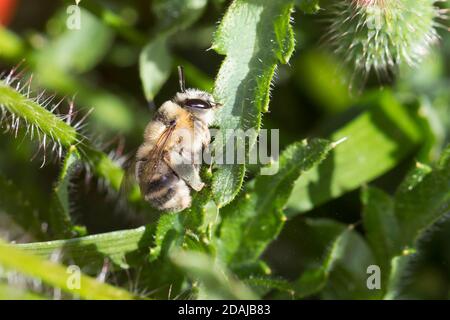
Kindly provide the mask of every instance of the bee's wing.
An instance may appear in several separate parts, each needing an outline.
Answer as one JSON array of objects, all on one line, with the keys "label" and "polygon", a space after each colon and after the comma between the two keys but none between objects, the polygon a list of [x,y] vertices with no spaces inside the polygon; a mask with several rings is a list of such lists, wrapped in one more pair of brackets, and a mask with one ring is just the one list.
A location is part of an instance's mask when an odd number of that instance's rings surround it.
[{"label": "bee's wing", "polygon": [[144,172],[143,172],[147,180],[150,181],[154,175],[159,164],[163,160],[167,145],[172,135],[175,130],[175,125],[171,125],[166,128],[160,136],[152,150],[150,152],[145,164],[143,168]]},{"label": "bee's wing", "polygon": [[[121,183],[120,190],[120,196],[125,199],[133,189],[135,185],[139,184],[138,178],[138,174],[143,175],[147,181],[150,181],[154,174],[159,162],[163,159],[165,149],[175,128],[174,126],[168,126],[162,133],[158,139],[153,149],[149,153],[148,158],[139,162],[134,156],[128,160],[125,165],[125,173]],[[141,172],[137,173],[137,168]]]}]

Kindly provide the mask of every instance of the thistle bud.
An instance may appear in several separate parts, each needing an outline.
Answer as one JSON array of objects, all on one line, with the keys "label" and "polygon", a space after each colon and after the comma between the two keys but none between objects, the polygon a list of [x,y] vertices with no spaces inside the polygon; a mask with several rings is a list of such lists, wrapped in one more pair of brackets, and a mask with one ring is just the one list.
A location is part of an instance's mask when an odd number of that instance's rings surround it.
[{"label": "thistle bud", "polygon": [[437,1],[433,0],[338,0],[330,7],[331,19],[327,40],[333,47],[336,53],[342,56],[349,64],[353,65],[356,72],[367,76],[371,71],[375,71],[378,76],[385,76],[396,70],[399,65],[405,63],[411,66],[416,66],[430,50],[431,46],[437,42],[439,38],[437,31],[440,19],[444,17],[446,12],[435,5]]}]

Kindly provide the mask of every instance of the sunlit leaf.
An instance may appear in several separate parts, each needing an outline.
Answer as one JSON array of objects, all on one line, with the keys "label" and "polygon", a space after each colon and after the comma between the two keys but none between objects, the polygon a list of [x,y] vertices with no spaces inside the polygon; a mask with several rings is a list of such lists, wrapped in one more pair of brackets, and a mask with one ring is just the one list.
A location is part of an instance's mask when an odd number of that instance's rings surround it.
[{"label": "sunlit leaf", "polygon": [[386,91],[381,93],[376,93],[359,102],[363,107],[363,113],[330,136],[333,142],[346,137],[347,141],[339,148],[332,152],[326,160],[308,173],[297,182],[288,203],[289,208],[293,209],[292,214],[307,211],[325,202],[340,196],[359,187],[364,183],[372,180],[383,174],[394,167],[407,156],[417,149],[422,139],[421,131],[418,125],[405,108],[395,98],[390,92]]},{"label": "sunlit leaf", "polygon": [[277,237],[286,219],[282,211],[291,192],[295,180],[314,165],[323,160],[335,145],[323,140],[312,140],[297,143],[290,146],[282,153],[279,162],[272,164],[270,168],[277,168],[273,175],[262,175],[257,177],[253,183],[246,186],[238,199],[220,211],[223,220],[220,226],[218,243],[220,256],[222,260],[235,267],[255,260],[260,256],[268,244]]},{"label": "sunlit leaf", "polygon": [[395,210],[402,236],[402,244],[408,246],[412,246],[416,240],[420,238],[426,230],[450,212],[450,147],[447,147],[438,163],[430,173],[423,172],[415,177],[409,179],[408,183],[398,190],[395,196]]},{"label": "sunlit leaf", "polygon": [[[223,106],[220,110],[217,123],[221,130],[221,134],[216,139],[217,150],[221,150],[232,134],[240,130],[244,132],[250,129],[256,130],[249,137],[249,141],[244,137],[238,137],[235,145],[246,146],[246,153],[256,141],[255,133],[259,130],[261,122],[261,113],[268,111],[270,87],[277,63],[287,63],[294,49],[293,31],[290,24],[291,19],[292,1],[282,0],[245,1],[237,0],[232,3],[219,26],[214,38],[213,47],[217,52],[226,56],[219,71],[215,85],[214,94],[216,98]],[[245,164],[225,164],[216,166],[212,187],[214,198],[218,205],[222,206],[230,202],[236,196],[240,189],[243,181],[245,170]]]}]

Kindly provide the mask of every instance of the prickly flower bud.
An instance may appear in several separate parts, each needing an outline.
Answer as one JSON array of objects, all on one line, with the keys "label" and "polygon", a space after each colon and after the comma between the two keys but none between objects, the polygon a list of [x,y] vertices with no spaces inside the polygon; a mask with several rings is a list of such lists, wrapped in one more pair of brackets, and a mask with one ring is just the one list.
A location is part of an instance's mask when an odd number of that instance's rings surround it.
[{"label": "prickly flower bud", "polygon": [[436,6],[436,0],[338,0],[330,7],[331,21],[327,38],[337,53],[343,56],[347,62],[353,65],[356,72],[366,75],[371,71],[375,71],[380,76],[384,76],[395,70],[399,64],[404,63],[413,66],[417,65],[429,51],[431,46],[438,41],[437,27],[440,26],[439,20],[445,16],[446,12]]}]

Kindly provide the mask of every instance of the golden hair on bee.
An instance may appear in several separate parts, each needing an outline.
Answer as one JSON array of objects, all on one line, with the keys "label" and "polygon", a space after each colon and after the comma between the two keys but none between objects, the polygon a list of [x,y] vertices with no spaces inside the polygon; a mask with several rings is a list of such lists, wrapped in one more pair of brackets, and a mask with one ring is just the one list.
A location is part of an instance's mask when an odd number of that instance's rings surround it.
[{"label": "golden hair on bee", "polygon": [[154,207],[163,211],[178,212],[191,206],[191,190],[200,191],[204,186],[199,173],[201,163],[194,160],[202,158],[203,151],[210,143],[209,125],[213,122],[215,109],[220,106],[214,99],[212,95],[202,90],[185,88],[184,73],[182,67],[178,67],[180,86],[180,92],[176,93],[172,100],[166,101],[159,107],[154,116],[147,126],[144,133],[144,141],[137,151],[134,175],[139,185],[142,195]]}]

